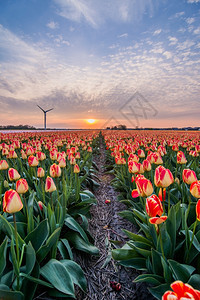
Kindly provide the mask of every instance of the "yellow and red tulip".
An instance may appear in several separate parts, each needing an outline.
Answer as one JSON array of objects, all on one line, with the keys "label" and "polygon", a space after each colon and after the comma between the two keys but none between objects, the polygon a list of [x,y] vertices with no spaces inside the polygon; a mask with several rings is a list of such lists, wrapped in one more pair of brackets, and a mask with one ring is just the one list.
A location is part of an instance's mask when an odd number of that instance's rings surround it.
[{"label": "yellow and red tulip", "polygon": [[6,191],[3,198],[3,211],[12,214],[10,213],[15,213],[19,211],[23,208],[23,204],[19,195],[15,190],[9,189],[11,190]]}]

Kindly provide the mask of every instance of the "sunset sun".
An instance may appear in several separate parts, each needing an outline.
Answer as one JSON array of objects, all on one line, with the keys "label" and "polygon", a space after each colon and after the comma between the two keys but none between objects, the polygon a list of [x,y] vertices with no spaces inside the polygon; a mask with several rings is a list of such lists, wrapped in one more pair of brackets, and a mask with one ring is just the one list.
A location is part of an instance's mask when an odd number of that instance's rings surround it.
[{"label": "sunset sun", "polygon": [[94,119],[87,119],[87,122],[90,124],[94,124],[96,120]]}]

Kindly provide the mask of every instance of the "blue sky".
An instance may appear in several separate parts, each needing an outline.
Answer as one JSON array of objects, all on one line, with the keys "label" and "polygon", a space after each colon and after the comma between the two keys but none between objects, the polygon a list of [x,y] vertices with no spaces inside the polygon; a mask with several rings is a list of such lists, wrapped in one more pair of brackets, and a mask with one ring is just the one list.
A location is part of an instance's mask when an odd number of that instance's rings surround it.
[{"label": "blue sky", "polygon": [[[67,128],[102,127],[124,122],[128,127],[140,126],[138,127],[199,126],[200,100],[200,0],[48,0],[0,0],[0,100],[1,108],[0,113],[1,125],[16,124],[27,124],[39,127],[43,126],[42,112],[37,108],[36,103],[45,109],[54,108],[47,116],[47,127]],[[84,120],[93,118],[98,121],[93,125],[88,125]]]}]

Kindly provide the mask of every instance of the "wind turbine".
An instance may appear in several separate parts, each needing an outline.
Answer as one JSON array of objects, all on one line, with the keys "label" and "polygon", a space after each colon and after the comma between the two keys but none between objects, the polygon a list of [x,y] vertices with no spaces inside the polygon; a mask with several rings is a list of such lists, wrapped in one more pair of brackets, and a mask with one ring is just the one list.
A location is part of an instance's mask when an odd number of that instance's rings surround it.
[{"label": "wind turbine", "polygon": [[44,128],[46,131],[46,113],[52,110],[53,110],[53,108],[46,110],[46,111],[38,105],[37,106],[43,111],[44,115]]}]

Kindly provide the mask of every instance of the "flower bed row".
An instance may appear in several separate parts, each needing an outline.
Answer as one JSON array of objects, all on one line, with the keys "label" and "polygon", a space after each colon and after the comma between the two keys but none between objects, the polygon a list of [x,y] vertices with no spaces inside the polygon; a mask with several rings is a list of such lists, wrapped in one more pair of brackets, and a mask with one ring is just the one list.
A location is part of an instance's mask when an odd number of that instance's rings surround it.
[{"label": "flower bed row", "polygon": [[200,142],[200,136],[198,132],[193,133],[173,132],[123,132],[105,133],[104,135],[107,152],[108,169],[116,175],[113,184],[116,189],[121,192],[119,200],[127,205],[127,209],[119,214],[137,226],[139,234],[124,230],[129,240],[121,249],[116,247],[112,252],[112,257],[123,266],[137,269],[143,272],[133,281],[138,282],[147,282],[150,286],[149,290],[156,299],[183,299],[200,299],[200,181],[200,168],[199,164]]},{"label": "flower bed row", "polygon": [[75,284],[85,292],[87,284],[83,271],[73,258],[74,249],[98,256],[99,251],[93,244],[93,240],[88,230],[88,218],[90,214],[90,207],[97,203],[94,194],[87,189],[98,185],[95,179],[95,165],[92,160],[92,153],[98,150],[98,133],[84,132],[75,132],[22,133],[8,134],[1,134],[0,149],[0,192],[1,196],[0,231],[0,299],[32,299],[37,292],[38,286],[43,286],[50,296],[75,298]]}]

